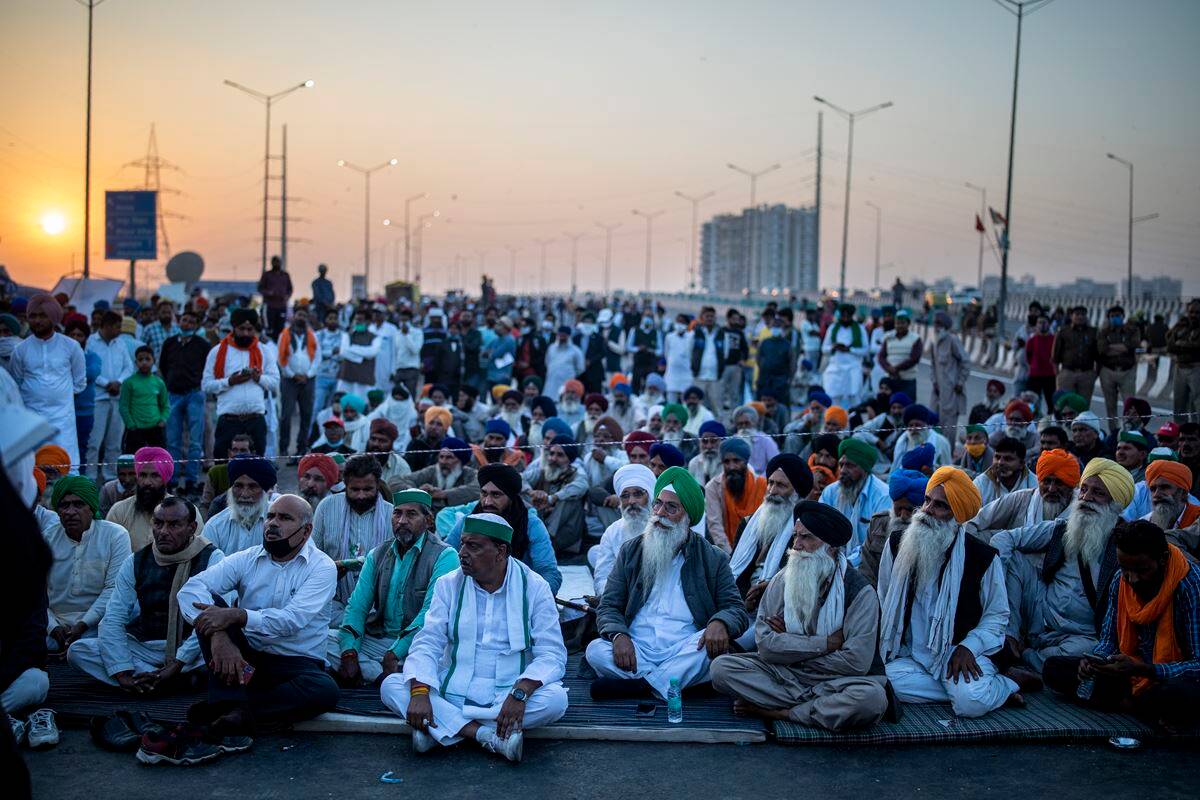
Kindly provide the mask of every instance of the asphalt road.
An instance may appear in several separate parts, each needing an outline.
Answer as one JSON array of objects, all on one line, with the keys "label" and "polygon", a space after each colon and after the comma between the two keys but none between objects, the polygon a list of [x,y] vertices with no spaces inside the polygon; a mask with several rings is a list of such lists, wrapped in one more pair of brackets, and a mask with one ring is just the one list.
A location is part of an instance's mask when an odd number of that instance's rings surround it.
[{"label": "asphalt road", "polygon": [[[1103,745],[1039,744],[828,748],[761,744],[744,746],[532,741],[525,745],[525,762],[514,766],[467,746],[415,758],[410,752],[407,736],[309,734],[263,738],[247,753],[230,756],[210,765],[187,768],[140,765],[132,755],[106,753],[95,747],[85,731],[69,730],[57,749],[28,755],[36,798],[301,798],[418,798],[515,797],[554,798],[673,797],[771,798],[822,792],[831,797],[961,798],[965,796],[1013,799],[1023,794],[1065,800],[1117,793],[1161,799],[1196,797],[1194,748],[1153,748],[1121,753]],[[381,784],[380,775],[390,769],[401,784]]]}]

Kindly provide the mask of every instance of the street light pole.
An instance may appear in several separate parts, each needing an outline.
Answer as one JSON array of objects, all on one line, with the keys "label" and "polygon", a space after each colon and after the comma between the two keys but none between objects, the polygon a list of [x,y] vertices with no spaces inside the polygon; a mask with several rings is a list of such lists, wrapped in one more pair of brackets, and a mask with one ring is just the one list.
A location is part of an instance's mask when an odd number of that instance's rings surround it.
[{"label": "street light pole", "polygon": [[419,284],[421,280],[423,264],[423,230],[433,227],[430,221],[440,216],[440,211],[436,211],[422,215],[417,219],[416,242],[416,267],[414,279],[415,283]]},{"label": "street light pole", "polygon": [[1129,213],[1127,251],[1127,280],[1126,303],[1132,303],[1134,298],[1133,287],[1133,228],[1136,223],[1148,221],[1160,216],[1156,213],[1139,217],[1134,217],[1134,164],[1109,152],[1106,157],[1123,165],[1129,170],[1129,190],[1128,207]]},{"label": "street light pole", "polygon": [[612,241],[612,235],[613,231],[620,227],[623,223],[612,223],[607,225],[596,221],[595,225],[605,231],[605,242],[606,240],[603,277],[603,292],[606,297],[609,293],[611,269]]},{"label": "street light pole", "polygon": [[844,209],[842,249],[841,256],[839,282],[839,299],[844,299],[846,291],[846,276],[848,241],[848,228],[850,208],[850,201],[854,131],[854,125],[857,118],[891,107],[893,103],[889,101],[861,110],[852,112],[842,108],[819,96],[814,96],[814,100],[830,108],[847,120],[848,124],[848,142]]},{"label": "street light pole", "polygon": [[85,126],[85,189],[83,267],[83,278],[90,278],[90,189],[92,93],[93,55],[93,24],[94,8],[105,0],[87,0],[86,5],[88,12],[87,59],[86,111]]},{"label": "street light pole", "polygon": [[534,240],[541,247],[540,260],[540,283],[538,288],[544,293],[546,290],[546,246],[555,242],[555,239],[539,239]]},{"label": "street light pole", "polygon": [[405,199],[404,203],[405,211],[405,233],[404,237],[405,247],[404,276],[405,274],[405,281],[411,281],[410,258],[410,209],[411,203],[417,200],[428,198],[428,193],[423,192],[411,196]]},{"label": "street light pole", "polygon": [[[982,297],[982,274],[986,232],[982,228],[979,232],[978,266],[977,279],[977,289]],[[972,189],[981,193],[981,202],[979,218],[982,222],[987,214],[987,191],[985,187],[974,184],[969,181],[965,183],[966,188]]]},{"label": "street light pole", "polygon": [[364,273],[364,292],[369,298],[370,294],[369,279],[370,281],[370,180],[373,173],[386,168],[394,166],[398,163],[398,159],[394,158],[369,168],[359,166],[344,160],[337,161],[338,166],[350,169],[364,176]]},{"label": "street light pole", "polygon": [[882,209],[877,205],[870,201],[866,201],[865,205],[875,210],[876,214],[875,258],[874,281],[874,288],[880,288],[880,264],[881,242],[881,231]]},{"label": "street light pole", "polygon": [[675,195],[691,203],[692,207],[691,242],[688,253],[689,288],[694,290],[696,286],[696,251],[699,245],[698,240],[698,209],[699,203],[715,195],[715,191],[711,191],[693,197],[677,190]]},{"label": "street light pole", "polygon": [[309,80],[273,94],[263,93],[233,81],[226,79],[223,84],[242,91],[265,105],[265,137],[263,191],[261,259],[261,271],[266,273],[268,260],[268,232],[270,164],[270,139],[271,107],[274,102],[300,89],[311,88],[315,81]]},{"label": "street light pole", "polygon": [[653,220],[665,212],[662,210],[651,212],[645,212],[635,209],[631,211],[633,215],[643,217],[646,221],[646,247],[644,287],[644,292],[649,293],[650,287],[652,264],[652,232]]},{"label": "street light pole", "polygon": [[579,239],[582,238],[583,234],[577,233],[564,232],[563,235],[570,240],[572,245],[571,250],[571,298],[575,296],[577,289],[577,247]]}]

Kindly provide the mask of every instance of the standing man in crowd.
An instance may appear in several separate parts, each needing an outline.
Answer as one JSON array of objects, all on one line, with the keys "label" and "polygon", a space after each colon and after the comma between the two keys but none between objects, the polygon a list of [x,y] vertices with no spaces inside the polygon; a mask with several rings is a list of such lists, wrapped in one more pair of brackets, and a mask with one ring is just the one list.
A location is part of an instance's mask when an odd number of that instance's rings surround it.
[{"label": "standing man in crowd", "polygon": [[277,255],[271,258],[270,269],[262,274],[256,288],[262,296],[265,308],[265,326],[271,338],[275,339],[283,328],[286,320],[287,306],[293,292],[293,288],[290,276],[283,268],[282,259]]},{"label": "standing man in crowd", "polygon": [[1088,324],[1087,309],[1081,305],[1070,310],[1070,324],[1059,329],[1055,336],[1051,359],[1058,366],[1057,389],[1078,394],[1090,403],[1097,376],[1098,337],[1096,329]]},{"label": "standing man in crowd", "polygon": [[933,388],[931,400],[933,410],[938,414],[941,431],[952,447],[962,438],[957,426],[959,416],[966,414],[966,384],[970,374],[970,360],[959,338],[952,330],[952,321],[948,312],[940,311],[935,315],[935,336],[931,363]]},{"label": "standing man in crowd", "polygon": [[313,322],[318,323],[325,318],[326,313],[335,309],[336,304],[334,287],[327,277],[328,267],[321,263],[318,267],[318,277],[311,282],[313,309]]},{"label": "standing man in crowd", "polygon": [[299,407],[299,424],[296,439],[295,454],[300,455],[308,450],[317,376],[320,369],[321,354],[317,339],[309,324],[308,309],[301,307],[294,310],[291,324],[283,329],[278,341],[278,360],[280,375],[281,413],[279,435],[279,453],[287,456],[291,437],[292,422],[297,406]]},{"label": "standing man in crowd", "polygon": [[1174,414],[1181,419],[1190,414],[1193,422],[1198,421],[1195,415],[1200,414],[1200,298],[1194,298],[1188,303],[1186,312],[1167,333],[1167,352],[1173,357],[1175,372],[1173,391]]},{"label": "standing man in crowd", "polygon": [[[182,493],[191,496],[199,495],[200,462],[204,454],[205,420],[205,395],[201,388],[207,355],[212,346],[199,333],[199,317],[194,310],[186,310],[180,315],[178,332],[163,343],[158,364],[159,373],[167,387],[170,410],[166,428],[167,447],[177,461],[176,474],[182,474]],[[184,432],[187,436],[186,461],[184,446]]]},{"label": "standing man in crowd", "polygon": [[[94,423],[89,439],[86,457],[87,464],[93,465],[99,483],[115,477],[115,461],[122,451],[121,445],[124,431],[119,402],[121,384],[134,373],[134,363],[131,351],[121,339],[122,317],[115,312],[107,311],[102,315],[100,329],[89,338],[87,348],[101,359],[101,371],[95,382],[95,400]],[[109,462],[107,466],[100,465],[102,461]]]},{"label": "standing man in crowd", "polygon": [[226,453],[234,434],[247,432],[253,440],[253,453],[261,455],[266,452],[266,393],[278,391],[279,385],[279,369],[273,352],[261,346],[258,337],[258,317],[251,309],[238,308],[231,313],[230,320],[233,330],[215,347],[210,350],[205,363],[202,385],[204,391],[217,396],[217,419],[213,453]]}]

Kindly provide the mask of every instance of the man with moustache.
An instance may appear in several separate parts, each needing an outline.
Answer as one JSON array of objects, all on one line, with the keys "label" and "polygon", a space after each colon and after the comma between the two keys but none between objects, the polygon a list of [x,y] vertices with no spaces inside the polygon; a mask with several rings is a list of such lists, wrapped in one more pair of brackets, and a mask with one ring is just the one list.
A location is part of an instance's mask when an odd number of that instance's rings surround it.
[{"label": "man with moustache", "polygon": [[411,474],[411,468],[406,460],[398,453],[394,452],[394,444],[399,435],[398,427],[386,417],[375,417],[370,423],[366,448],[365,452],[375,458],[380,465],[382,483],[392,492],[397,491],[403,478]]},{"label": "man with moustache", "polygon": [[687,464],[688,470],[703,487],[721,472],[722,467],[719,450],[722,441],[726,436],[726,429],[723,424],[715,420],[710,420],[699,426],[699,434],[697,442],[698,452]]},{"label": "man with moustache", "polygon": [[424,623],[438,578],[457,569],[459,564],[456,552],[442,541],[432,529],[433,522],[432,497],[418,489],[408,489],[394,494],[391,522],[393,537],[368,553],[339,627],[330,631],[327,662],[342,685],[353,687],[363,683],[374,683],[380,676],[393,674],[401,668],[417,633]]},{"label": "man with moustache", "polygon": [[974,478],[975,485],[980,490],[982,501],[985,507],[990,503],[1015,491],[1035,488],[1037,484],[1036,476],[1025,465],[1027,448],[1020,440],[1006,436],[995,442],[991,465]]},{"label": "man with moustache", "polygon": [[608,580],[623,545],[644,531],[649,514],[649,507],[656,477],[647,466],[639,464],[627,464],[618,469],[613,477],[613,485],[620,504],[620,517],[608,526],[597,545],[588,550],[588,559],[593,571],[593,578],[596,595],[588,601],[594,608],[599,606],[599,597],[603,596]]},{"label": "man with moustache", "polygon": [[214,436],[213,453],[227,453],[234,434],[245,433],[252,437],[254,453],[265,454],[267,435],[265,394],[279,391],[280,372],[273,348],[263,348],[258,337],[259,321],[257,313],[251,309],[239,308],[232,311],[230,320],[233,330],[216,346],[209,350],[204,367],[201,389],[207,394],[216,396],[217,421]]},{"label": "man with moustache", "polygon": [[[1133,495],[1134,483],[1127,470],[1109,459],[1094,458],[1083,472],[1077,495],[1066,518],[996,533],[991,541],[1005,567],[1009,614],[1005,650],[995,659],[1014,680],[1028,665],[1038,677],[1047,658],[1055,656],[1080,656],[1092,650],[1096,644],[1110,586],[1117,569],[1113,530]],[[1029,555],[1040,556],[1040,570],[1035,562]]]},{"label": "man with moustache", "polygon": [[955,467],[941,467],[928,480],[925,502],[901,536],[891,538],[880,561],[879,592],[881,598],[880,649],[887,676],[899,701],[912,703],[949,702],[957,717],[980,717],[1015,698],[1014,704],[1022,704],[1018,683],[1000,674],[988,656],[1001,650],[1009,615],[1003,568],[995,550],[965,533],[962,525],[979,510],[979,492],[965,472]]},{"label": "man with moustache", "polygon": [[665,699],[673,679],[681,688],[707,681],[711,659],[729,651],[732,641],[744,632],[749,621],[726,556],[690,529],[704,514],[704,498],[700,486],[682,466],[665,470],[655,483],[654,501],[644,532],[622,546],[606,586],[597,615],[600,637],[587,645],[586,659],[599,676],[590,687],[593,699],[658,696]]},{"label": "man with moustache", "polygon": [[[152,540],[154,510],[167,495],[167,486],[173,477],[175,466],[170,453],[161,447],[147,447],[139,448],[134,455],[134,462],[136,478],[136,490],[133,496],[117,502],[109,510],[105,518],[125,528],[129,533],[132,551],[136,552],[147,546]],[[203,517],[200,518],[200,529],[204,527]]]},{"label": "man with moustache", "polygon": [[862,560],[858,570],[874,588],[877,584],[879,564],[885,547],[892,536],[901,536],[910,523],[913,513],[924,504],[928,476],[918,470],[902,469],[892,473],[888,482],[889,495],[892,502],[889,510],[875,514],[871,519],[866,542],[861,551]]},{"label": "man with moustache", "polygon": [[228,462],[228,475],[231,481],[225,508],[210,519],[204,528],[205,536],[227,555],[258,546],[261,542],[263,531],[263,523],[270,501],[270,493],[277,483],[277,474],[273,463],[266,459],[250,455],[237,455]]},{"label": "man with moustache", "polygon": [[435,462],[424,468],[403,476],[395,484],[396,489],[418,488],[430,494],[433,501],[435,514],[447,506],[455,506],[469,502],[478,495],[477,469],[469,464],[473,453],[466,442],[456,437],[444,437]]},{"label": "man with moustache", "polygon": [[851,564],[857,567],[861,560],[860,549],[866,541],[871,518],[889,508],[891,502],[887,484],[872,473],[879,456],[878,450],[868,442],[855,438],[841,440],[838,446],[838,480],[825,488],[820,497],[820,501],[837,509],[850,521],[855,533],[847,546],[846,552]]},{"label": "man with moustache", "polygon": [[584,524],[584,502],[589,486],[587,476],[576,460],[577,446],[568,434],[555,435],[553,443],[545,448],[541,459],[533,461],[522,474],[529,502],[543,520],[553,542],[555,551],[559,553],[576,547],[581,540]]},{"label": "man with moustache", "polygon": [[1141,518],[1153,523],[1165,531],[1168,540],[1193,558],[1200,556],[1200,505],[1190,502],[1190,490],[1193,484],[1192,471],[1184,464],[1159,458],[1146,467],[1146,485],[1151,495],[1151,511]]},{"label": "man with moustache", "polygon": [[709,481],[704,487],[706,530],[710,543],[727,554],[732,552],[732,543],[744,519],[752,515],[761,504],[766,494],[766,478],[757,474],[750,467],[751,448],[745,440],[739,437],[731,437],[722,441],[717,451],[723,467],[721,473]]},{"label": "man with moustache", "polygon": [[322,453],[310,453],[301,458],[298,467],[298,485],[300,495],[309,502],[314,511],[322,500],[328,495],[333,487],[340,482],[340,471],[337,463],[329,455]]},{"label": "man with moustache", "polygon": [[879,601],[875,589],[849,564],[842,549],[852,536],[852,525],[839,511],[821,503],[802,499],[791,512],[794,520],[786,564],[771,580],[758,607],[755,629],[757,652],[721,655],[712,662],[711,673],[714,688],[734,697],[734,714],[793,722],[834,731],[871,725],[883,717],[888,707],[887,679],[877,648],[879,637]]},{"label": "man with moustache", "polygon": [[968,533],[986,542],[998,531],[1014,529],[1064,517],[1070,508],[1080,477],[1080,466],[1078,460],[1064,449],[1045,450],[1039,455],[1035,470],[1037,481],[1036,489],[1015,490],[981,508],[975,517],[964,526]]}]

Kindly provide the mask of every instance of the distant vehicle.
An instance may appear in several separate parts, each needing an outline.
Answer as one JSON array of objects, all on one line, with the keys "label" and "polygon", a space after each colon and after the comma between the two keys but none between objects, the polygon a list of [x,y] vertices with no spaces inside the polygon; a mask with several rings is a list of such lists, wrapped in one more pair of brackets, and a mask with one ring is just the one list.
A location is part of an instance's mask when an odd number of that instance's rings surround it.
[{"label": "distant vehicle", "polygon": [[925,301],[929,307],[934,309],[939,308],[943,308],[949,304],[949,296],[944,292],[932,290],[926,290],[924,296]]},{"label": "distant vehicle", "polygon": [[975,287],[965,287],[956,290],[948,295],[947,302],[950,305],[967,305],[973,301],[977,302],[981,302],[981,294]]}]

